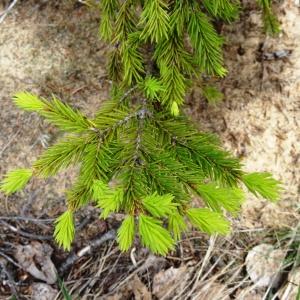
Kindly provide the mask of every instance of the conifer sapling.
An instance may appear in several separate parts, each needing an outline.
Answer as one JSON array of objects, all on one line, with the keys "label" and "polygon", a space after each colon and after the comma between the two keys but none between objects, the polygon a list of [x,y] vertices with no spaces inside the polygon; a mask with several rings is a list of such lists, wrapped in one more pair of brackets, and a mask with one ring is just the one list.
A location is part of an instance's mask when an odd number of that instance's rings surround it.
[{"label": "conifer sapling", "polygon": [[[121,250],[126,251],[132,246],[135,236],[139,236],[141,243],[155,253],[164,255],[175,247],[175,243],[187,229],[189,224],[208,234],[227,234],[231,225],[224,215],[227,212],[235,216],[239,211],[244,199],[243,186],[256,195],[274,201],[279,198],[280,184],[267,173],[247,173],[243,171],[240,161],[222,148],[217,138],[212,134],[200,132],[184,114],[182,110],[189,83],[203,74],[222,77],[226,75],[222,54],[223,39],[214,28],[213,20],[232,21],[238,17],[239,2],[234,0],[190,1],[180,1],[150,0],[146,1],[126,0],[102,0],[98,5],[101,12],[100,36],[111,44],[108,73],[113,83],[110,99],[104,102],[92,118],[88,118],[78,111],[54,97],[50,101],[27,92],[16,93],[13,100],[19,108],[37,113],[56,126],[64,133],[63,137],[48,149],[35,161],[30,169],[20,169],[8,172],[1,184],[1,190],[7,194],[16,192],[23,188],[32,176],[46,178],[72,165],[80,165],[78,176],[71,189],[66,192],[67,210],[55,222],[55,240],[68,251],[75,236],[74,215],[77,210],[91,202],[101,209],[101,218],[106,218],[114,212],[124,213],[124,219],[119,228],[117,238]],[[278,31],[278,23],[272,13],[270,0],[258,0],[263,12],[267,31],[274,33]],[[207,98],[222,97],[213,87],[204,87],[203,91]],[[202,204],[197,206],[191,200],[195,195]]]}]

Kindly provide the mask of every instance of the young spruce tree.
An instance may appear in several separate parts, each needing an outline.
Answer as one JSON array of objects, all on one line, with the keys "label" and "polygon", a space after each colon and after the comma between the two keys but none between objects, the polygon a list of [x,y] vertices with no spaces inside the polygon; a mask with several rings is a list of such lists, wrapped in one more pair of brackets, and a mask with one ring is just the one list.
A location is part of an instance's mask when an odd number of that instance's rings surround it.
[{"label": "young spruce tree", "polygon": [[[75,234],[74,225],[74,212],[92,201],[101,211],[100,217],[107,218],[109,214],[119,212],[124,214],[124,219],[118,230],[118,242],[121,250],[126,251],[132,246],[135,236],[139,235],[141,243],[155,253],[164,255],[174,248],[175,243],[190,224],[203,232],[225,234],[229,232],[230,225],[224,214],[237,214],[244,199],[243,186],[256,195],[272,201],[277,200],[281,185],[268,173],[247,173],[243,171],[240,161],[222,148],[214,135],[198,131],[183,113],[182,109],[189,84],[193,79],[204,74],[223,77],[227,74],[223,64],[222,51],[223,40],[214,27],[214,20],[229,22],[237,19],[240,2],[233,0],[100,0],[101,17],[100,36],[111,44],[108,72],[113,84],[111,98],[105,102],[91,119],[54,97],[50,101],[27,92],[19,92],[14,97],[15,105],[25,110],[38,113],[65,133],[62,139],[45,151],[33,164],[31,168],[10,171],[2,181],[1,190],[9,195],[23,188],[32,176],[45,178],[56,174],[61,170],[75,164],[80,166],[78,177],[72,188],[66,192],[67,210],[56,220],[54,236],[58,244],[69,250]],[[262,8],[267,31],[274,33],[278,32],[278,24],[271,11],[270,0],[257,0]],[[201,200],[201,205],[195,206],[191,200],[194,195]]]}]

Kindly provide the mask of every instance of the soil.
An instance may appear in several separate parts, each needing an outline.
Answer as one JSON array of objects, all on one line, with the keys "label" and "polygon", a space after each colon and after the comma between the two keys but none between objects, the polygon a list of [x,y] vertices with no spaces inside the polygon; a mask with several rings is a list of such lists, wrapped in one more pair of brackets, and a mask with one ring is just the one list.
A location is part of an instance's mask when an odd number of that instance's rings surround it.
[{"label": "soil", "polygon": [[[203,129],[216,133],[221,139],[225,147],[241,158],[247,171],[268,171],[283,183],[284,190],[281,201],[275,204],[267,202],[249,195],[239,218],[235,223],[236,230],[271,230],[293,227],[299,220],[300,160],[300,42],[300,8],[291,1],[285,1],[276,6],[283,30],[279,37],[271,38],[264,35],[259,11],[253,1],[244,1],[245,9],[239,22],[221,27],[221,31],[226,37],[224,54],[229,76],[221,80],[212,79],[225,96],[223,102],[217,105],[209,105],[197,89],[192,90],[188,98],[187,112]],[[58,137],[57,130],[36,115],[23,112],[16,108],[11,99],[14,92],[27,90],[48,98],[52,93],[91,116],[108,96],[110,84],[107,80],[105,66],[108,46],[98,39],[99,12],[73,1],[58,1],[28,0],[19,2],[0,26],[0,174],[17,167],[28,167],[42,151]],[[0,194],[1,215],[16,215],[38,217],[53,217],[63,210],[64,190],[69,186],[76,169],[60,173],[57,177],[46,180],[33,180],[24,191],[9,197]],[[81,299],[102,299],[100,295],[110,292],[108,280],[122,280],[130,273],[132,261],[129,257],[121,258],[112,242],[89,260],[84,261],[82,274],[101,274],[108,257],[112,252],[108,266],[115,266],[115,271],[106,273],[105,285],[98,289],[99,298],[86,295]],[[180,259],[168,258],[157,270],[153,266],[147,274],[148,278],[138,282],[140,289],[150,289],[153,275],[167,266],[177,267],[181,264],[197,269],[199,265],[194,253],[206,255],[202,248],[197,248],[188,238],[181,246]],[[232,252],[239,257],[235,265],[242,265],[243,254],[255,241],[247,236],[238,243],[234,233],[228,242],[234,244]],[[65,278],[72,290],[79,291],[81,287],[71,282],[81,277],[77,267]],[[96,220],[89,228],[90,235],[106,225]],[[133,282],[131,288],[123,289],[123,295],[136,295]],[[58,249],[53,259],[57,262],[61,261],[65,256]],[[147,254],[144,250],[139,249],[136,256],[143,260]],[[123,299],[119,292],[107,297],[103,299]],[[194,235],[207,246],[207,238]],[[77,247],[84,245],[84,237],[80,236]],[[7,232],[0,230],[2,240],[6,239]],[[198,294],[204,294],[198,285]],[[212,286],[225,285],[219,282]],[[25,288],[24,295],[30,293]],[[186,259],[191,254],[193,259]],[[92,266],[88,271],[86,266]],[[134,282],[140,280],[135,277]]]}]

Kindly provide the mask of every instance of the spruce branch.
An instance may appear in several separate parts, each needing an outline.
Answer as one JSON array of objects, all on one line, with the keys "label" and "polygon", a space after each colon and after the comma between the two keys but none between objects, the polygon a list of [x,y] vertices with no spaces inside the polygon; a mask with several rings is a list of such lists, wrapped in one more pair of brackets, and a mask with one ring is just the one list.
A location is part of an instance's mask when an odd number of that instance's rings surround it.
[{"label": "spruce branch", "polygon": [[124,70],[124,75],[123,79],[129,87],[133,82],[139,82],[142,80],[142,76],[144,73],[143,60],[141,54],[140,54],[138,49],[138,45],[136,41],[137,37],[136,38],[137,33],[134,33],[134,37],[131,36],[127,41],[122,44],[121,48],[123,68]]},{"label": "spruce branch", "polygon": [[28,92],[19,92],[14,95],[13,100],[17,107],[29,111],[36,111],[38,112],[42,110],[46,109],[46,105],[43,100],[42,100],[37,96]]},{"label": "spruce branch", "polygon": [[275,14],[273,13],[272,8],[272,1],[270,0],[257,0],[258,5],[262,8],[263,13],[263,17],[264,25],[266,33],[270,34],[271,35],[277,35],[279,34],[281,30],[280,28],[280,24]]},{"label": "spruce branch", "polygon": [[280,182],[274,179],[271,174],[266,172],[265,173],[253,172],[255,173],[251,173],[243,175],[242,180],[250,192],[257,196],[262,196],[262,197],[271,201],[276,201],[279,199],[282,188]]},{"label": "spruce branch", "polygon": [[171,233],[172,231],[173,236],[175,240],[176,241],[180,240],[183,232],[185,232],[187,229],[187,225],[184,219],[184,218],[179,212],[175,212],[175,213],[169,216],[168,224],[168,228]]},{"label": "spruce branch", "polygon": [[[176,123],[160,121],[157,123],[160,127],[178,147],[177,147],[176,151],[180,161],[186,161],[187,157],[191,157],[193,162],[200,167],[203,173],[208,175],[214,181],[216,181],[224,185],[236,186],[242,174],[241,166],[239,160],[233,157],[227,152],[221,149],[214,141],[210,144],[211,138],[209,135],[206,137],[200,134],[195,134],[191,135],[187,132],[187,139],[184,138],[184,133],[178,130]],[[204,140],[208,138],[208,141]]]},{"label": "spruce branch", "polygon": [[[189,229],[189,224],[208,234],[228,234],[230,226],[223,214],[224,210],[236,216],[244,200],[241,184],[256,195],[274,201],[280,197],[281,185],[267,173],[244,173],[240,160],[224,149],[215,135],[200,131],[185,115],[182,109],[190,82],[201,73],[223,77],[226,73],[223,63],[222,49],[223,39],[214,28],[214,21],[232,21],[238,14],[239,4],[234,0],[198,1],[173,1],[155,0],[143,1],[125,0],[120,2],[115,0],[104,0],[99,3],[102,18],[99,29],[100,36],[111,43],[111,49],[108,72],[112,82],[111,97],[97,110],[94,119],[89,119],[79,111],[54,97],[48,100],[27,92],[19,92],[14,97],[15,105],[27,111],[37,113],[66,133],[57,143],[47,149],[33,164],[32,169],[21,169],[9,172],[0,185],[0,190],[9,195],[23,188],[32,176],[49,177],[74,164],[79,165],[78,175],[72,187],[66,192],[67,210],[56,220],[54,235],[57,243],[69,251],[75,235],[74,216],[75,211],[91,202],[101,209],[101,218],[106,218],[113,213],[123,213],[125,217],[117,233],[117,238],[121,251],[127,251],[132,245],[137,231],[142,244],[155,253],[164,255],[175,247],[175,241],[180,240],[182,234]],[[258,0],[270,29],[277,27],[272,17],[270,0]],[[210,102],[216,103],[223,96],[214,87],[203,84],[203,93]],[[203,208],[194,207],[192,199],[196,196],[202,199]],[[81,256],[75,254],[70,256],[70,261]]]},{"label": "spruce branch", "polygon": [[51,101],[41,98],[37,97],[37,96],[27,92],[21,92],[16,94],[13,98],[14,102],[18,107],[28,111],[35,111],[44,117],[49,121],[64,131],[75,132],[80,132],[85,130],[92,126],[93,126],[92,122],[89,120],[78,111],[73,109],[68,105],[62,102],[53,96]]},{"label": "spruce branch", "polygon": [[154,217],[160,218],[161,217],[166,217],[172,214],[176,208],[176,204],[173,203],[174,196],[170,194],[159,195],[155,193],[149,196],[148,196],[143,199],[143,205],[146,210]]},{"label": "spruce branch", "polygon": [[158,42],[163,39],[168,39],[169,21],[169,16],[167,12],[168,8],[167,3],[163,0],[150,0],[145,2],[144,8],[140,18],[139,26],[144,28],[140,37],[143,41],[149,38],[151,42]]},{"label": "spruce branch", "polygon": [[56,143],[56,144],[50,147],[34,162],[33,166],[34,174],[38,176],[45,177],[53,176],[59,171],[64,168],[66,168],[72,164],[78,163],[82,157],[87,142],[85,137],[81,137],[69,136]]},{"label": "spruce branch", "polygon": [[217,18],[223,19],[224,20],[228,22],[234,21],[238,16],[238,14],[240,6],[239,2],[235,0],[204,0],[203,3],[204,6],[211,15]]},{"label": "spruce branch", "polygon": [[71,244],[74,238],[75,232],[74,219],[72,211],[68,210],[65,212],[59,217],[57,219],[55,222],[56,224],[54,234],[56,242],[66,250],[70,251],[71,247]]},{"label": "spruce branch", "polygon": [[11,194],[20,190],[23,189],[28,182],[32,176],[33,173],[31,169],[16,169],[7,173],[0,185],[0,191],[1,191],[7,194]]},{"label": "spruce branch", "polygon": [[110,40],[113,33],[113,27],[115,19],[115,15],[118,8],[118,1],[114,0],[101,0],[99,4],[99,8],[101,12],[101,19],[99,29],[99,34],[101,38],[107,41],[109,41]]},{"label": "spruce branch", "polygon": [[202,231],[210,234],[219,233],[224,235],[228,233],[230,229],[229,222],[226,220],[224,218],[221,214],[212,211],[206,208],[192,208],[187,211],[187,215],[189,219],[194,226],[198,228]]},{"label": "spruce branch", "polygon": [[244,201],[244,195],[242,190],[238,188],[221,188],[212,183],[208,184],[203,184],[199,185],[196,189],[198,193],[211,209],[218,212],[221,212],[223,208],[235,215],[240,211],[241,205]]},{"label": "spruce branch", "polygon": [[190,16],[188,27],[188,31],[191,42],[194,48],[195,53],[195,57],[200,68],[202,72],[205,72],[209,74],[216,74],[221,77],[225,76],[227,72],[223,65],[223,60],[221,47],[223,43],[222,39],[217,33],[209,19],[205,14],[200,11],[194,11]]},{"label": "spruce branch", "polygon": [[88,186],[87,186],[78,178],[76,182],[74,184],[70,189],[66,191],[66,196],[68,208],[72,211],[75,211],[84,206],[88,204],[92,197],[92,189]]},{"label": "spruce branch", "polygon": [[147,247],[154,253],[163,255],[167,254],[171,250],[172,250],[174,246],[174,242],[169,232],[162,226],[162,222],[149,216],[141,214],[139,217],[139,233],[141,237],[141,241],[143,245]]},{"label": "spruce branch", "polygon": [[154,53],[154,59],[156,60],[160,70],[161,82],[164,88],[162,92],[161,99],[162,103],[171,110],[172,114],[176,116],[179,115],[178,106],[183,104],[186,91],[187,80],[183,73],[186,72],[191,75],[195,71],[193,65],[194,61],[191,55],[184,49],[182,37],[181,37],[175,33],[167,39],[163,40],[158,44]]},{"label": "spruce branch", "polygon": [[127,39],[128,35],[129,34],[135,31],[137,22],[136,17],[134,13],[135,9],[133,5],[133,1],[131,0],[124,0],[121,5],[117,13],[115,23],[115,35],[112,40],[112,44],[121,43]]},{"label": "spruce branch", "polygon": [[118,230],[118,240],[119,246],[121,251],[127,251],[132,245],[134,237],[135,229],[135,224],[134,217],[130,215],[126,217],[122,223],[122,224]]}]

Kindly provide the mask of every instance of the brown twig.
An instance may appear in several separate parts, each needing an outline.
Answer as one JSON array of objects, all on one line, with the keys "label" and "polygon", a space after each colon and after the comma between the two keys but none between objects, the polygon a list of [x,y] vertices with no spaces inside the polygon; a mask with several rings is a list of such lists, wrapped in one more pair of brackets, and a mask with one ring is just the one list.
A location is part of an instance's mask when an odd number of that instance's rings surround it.
[{"label": "brown twig", "polygon": [[[28,222],[29,221],[35,223],[47,223],[52,222],[56,219],[36,219],[34,218],[17,216],[13,217],[6,217],[0,216],[0,223],[1,223],[7,228],[13,232],[17,233],[24,237],[32,239],[43,240],[52,240],[54,236],[50,235],[38,235],[30,233],[29,233],[14,226],[5,221],[5,220],[24,221]],[[87,216],[83,221],[76,226],[76,230],[78,231],[84,228],[87,224],[91,222],[92,218],[92,216]]]},{"label": "brown twig", "polygon": [[10,230],[15,233],[20,234],[20,235],[31,239],[44,240],[52,240],[53,238],[53,236],[51,235],[38,235],[26,232],[10,224],[3,220],[0,220],[0,224],[1,223]]},{"label": "brown twig", "polygon": [[70,267],[80,258],[86,255],[90,254],[101,245],[105,242],[110,240],[114,240],[116,236],[116,231],[112,229],[104,234],[100,237],[91,241],[90,241],[89,245],[88,245],[76,252],[71,253],[67,258],[65,262],[63,263],[59,269],[59,273],[62,274]]},{"label": "brown twig", "polygon": [[7,255],[1,251],[0,252],[0,256],[1,256],[11,263],[12,264],[17,267],[21,269],[23,269],[23,267],[12,259],[12,258]]},{"label": "brown twig", "polygon": [[50,218],[44,219],[34,218],[22,216],[0,216],[0,220],[9,221],[20,221],[36,223],[51,223],[56,219],[54,218]]}]

